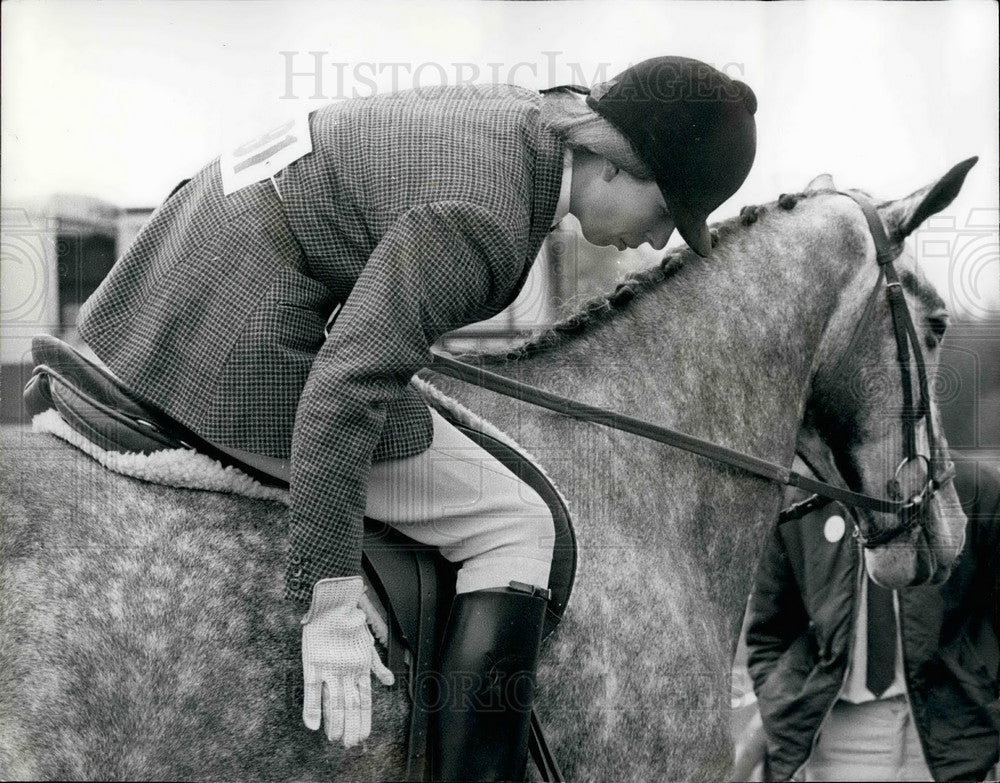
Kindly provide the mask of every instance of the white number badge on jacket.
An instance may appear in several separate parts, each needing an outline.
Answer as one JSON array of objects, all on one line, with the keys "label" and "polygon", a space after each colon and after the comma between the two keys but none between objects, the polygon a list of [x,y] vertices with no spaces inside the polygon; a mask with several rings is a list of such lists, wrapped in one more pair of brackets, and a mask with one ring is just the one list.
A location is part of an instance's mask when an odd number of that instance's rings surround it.
[{"label": "white number badge on jacket", "polygon": [[301,115],[286,122],[256,138],[223,153],[220,162],[224,193],[228,196],[247,186],[271,177],[295,161],[312,151],[312,147],[308,116]]}]

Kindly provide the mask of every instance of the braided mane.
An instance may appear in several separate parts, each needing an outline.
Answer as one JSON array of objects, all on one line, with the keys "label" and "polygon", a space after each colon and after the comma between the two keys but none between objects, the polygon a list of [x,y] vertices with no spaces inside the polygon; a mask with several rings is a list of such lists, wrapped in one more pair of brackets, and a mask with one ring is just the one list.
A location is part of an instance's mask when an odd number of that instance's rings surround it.
[{"label": "braided mane", "polygon": [[[615,317],[626,310],[635,298],[657,287],[676,274],[690,261],[701,259],[685,245],[668,253],[657,266],[633,273],[615,287],[613,292],[596,296],[582,303],[575,312],[543,331],[527,338],[523,343],[502,351],[465,354],[464,358],[496,363],[526,359],[555,348],[563,342]],[[711,227],[713,247],[733,235],[747,229],[772,207],[772,205],[749,205],[742,208],[738,217],[728,219]],[[779,208],[787,211],[793,209],[799,201],[827,191],[816,191],[793,194],[782,194],[776,203]]]},{"label": "braided mane", "polygon": [[529,337],[524,343],[498,353],[473,354],[479,358],[491,361],[514,361],[531,357],[556,347],[566,339],[580,334],[601,323],[611,319],[626,309],[629,303],[638,295],[658,286],[662,282],[676,274],[695,253],[685,246],[670,253],[656,266],[632,274],[616,286],[613,292],[596,296],[582,303],[576,311],[539,334]]}]

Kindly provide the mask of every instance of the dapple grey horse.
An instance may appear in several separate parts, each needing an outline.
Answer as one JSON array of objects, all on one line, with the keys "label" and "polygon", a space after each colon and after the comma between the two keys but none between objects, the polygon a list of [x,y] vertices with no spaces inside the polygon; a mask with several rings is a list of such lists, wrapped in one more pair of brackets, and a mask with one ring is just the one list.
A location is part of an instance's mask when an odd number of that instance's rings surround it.
[{"label": "dapple grey horse", "polygon": [[[298,624],[281,598],[288,516],[282,503],[152,485],[116,475],[50,435],[4,432],[0,677],[0,778],[299,780],[384,780],[403,776],[406,693],[375,686],[372,736],[364,746],[346,750],[303,727],[296,687],[300,676]],[[857,340],[851,337],[877,277],[872,238],[859,207],[821,176],[805,190],[716,225],[717,244],[707,260],[682,249],[509,355],[477,358],[495,371],[590,403],[628,413],[789,466],[798,440],[837,444],[836,466],[849,466],[851,488],[882,497],[901,453],[899,368],[884,298]],[[709,460],[592,424],[579,423],[434,375],[440,388],[506,430],[543,464],[569,500],[579,544],[578,580],[565,619],[545,647],[538,676],[537,707],[556,756],[570,780],[719,780],[730,769],[729,674],[736,636],[760,548],[779,511],[781,487]],[[945,578],[963,540],[965,520],[952,487],[946,484],[933,499],[924,524],[865,556],[877,579],[894,586]],[[889,234],[897,242],[955,198],[971,162],[906,198],[878,205]],[[907,257],[896,262],[931,371],[947,318],[939,298]],[[870,531],[896,524],[892,516],[861,511],[858,522]]]}]

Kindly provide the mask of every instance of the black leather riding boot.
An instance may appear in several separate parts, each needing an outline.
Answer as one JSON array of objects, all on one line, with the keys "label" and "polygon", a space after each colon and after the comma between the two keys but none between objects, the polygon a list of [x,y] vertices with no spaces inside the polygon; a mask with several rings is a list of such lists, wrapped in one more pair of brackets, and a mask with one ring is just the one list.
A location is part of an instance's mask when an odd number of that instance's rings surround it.
[{"label": "black leather riding boot", "polygon": [[525,775],[530,718],[536,668],[546,603],[541,591],[511,583],[516,587],[476,591],[455,596],[444,639],[440,666],[441,680],[436,709],[432,716],[431,747],[430,757],[433,779],[437,781],[522,781]]}]

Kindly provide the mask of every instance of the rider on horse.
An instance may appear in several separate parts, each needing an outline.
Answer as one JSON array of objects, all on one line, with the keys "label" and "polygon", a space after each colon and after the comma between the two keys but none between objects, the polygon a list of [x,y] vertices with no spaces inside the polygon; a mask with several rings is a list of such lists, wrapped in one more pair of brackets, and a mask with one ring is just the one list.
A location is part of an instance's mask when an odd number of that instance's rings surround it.
[{"label": "rider on horse", "polygon": [[462,564],[440,661],[443,695],[432,735],[432,771],[437,779],[516,779],[524,775],[528,718],[552,554],[552,520],[534,490],[426,406],[409,380],[430,361],[430,346],[441,334],[497,313],[514,300],[549,229],[571,211],[594,244],[663,249],[675,227],[699,255],[711,253],[706,217],[739,188],[750,170],[755,152],[755,97],[749,87],[694,59],[662,57],[642,62],[589,92],[566,87],[539,93],[510,86],[465,86],[415,90],[333,104],[217,159],[171,194],[80,313],[80,335],[134,395],[220,447],[291,462],[291,522],[286,594],[303,615],[304,722],[315,730],[324,716],[328,738],[355,745],[370,733],[370,673],[390,681],[365,623],[361,560],[362,518],[367,512]]}]

